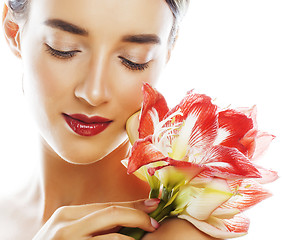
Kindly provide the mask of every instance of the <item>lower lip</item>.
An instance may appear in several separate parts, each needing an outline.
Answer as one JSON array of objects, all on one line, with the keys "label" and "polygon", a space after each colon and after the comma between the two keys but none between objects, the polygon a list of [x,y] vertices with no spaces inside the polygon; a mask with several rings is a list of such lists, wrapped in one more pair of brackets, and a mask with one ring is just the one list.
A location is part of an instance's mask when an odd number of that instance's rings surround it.
[{"label": "lower lip", "polygon": [[86,123],[81,121],[70,117],[71,116],[65,115],[63,115],[65,120],[70,128],[76,133],[79,135],[84,136],[94,136],[100,133],[106,129],[110,124],[112,122]]}]

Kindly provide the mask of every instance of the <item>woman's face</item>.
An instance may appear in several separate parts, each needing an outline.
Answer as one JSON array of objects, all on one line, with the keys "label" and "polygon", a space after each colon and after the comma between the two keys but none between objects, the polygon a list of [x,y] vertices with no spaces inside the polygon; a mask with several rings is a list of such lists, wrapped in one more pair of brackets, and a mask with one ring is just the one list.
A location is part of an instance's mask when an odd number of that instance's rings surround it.
[{"label": "woman's face", "polygon": [[29,19],[22,31],[20,46],[24,69],[24,92],[29,102],[43,138],[50,149],[67,161],[74,163],[92,163],[106,156],[126,140],[125,125],[127,119],[140,108],[142,97],[141,87],[144,81],[154,85],[168,59],[169,49],[168,41],[173,21],[172,13],[164,0],[35,0],[31,0]]}]

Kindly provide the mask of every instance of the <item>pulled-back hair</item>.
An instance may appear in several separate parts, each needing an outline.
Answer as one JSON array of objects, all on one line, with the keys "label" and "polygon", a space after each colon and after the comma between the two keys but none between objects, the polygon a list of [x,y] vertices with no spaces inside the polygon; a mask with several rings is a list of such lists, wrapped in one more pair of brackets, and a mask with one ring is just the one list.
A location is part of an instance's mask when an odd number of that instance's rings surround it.
[{"label": "pulled-back hair", "polygon": [[179,20],[179,19],[181,20],[185,14],[190,0],[165,0],[168,5],[170,8],[172,12],[175,19]]},{"label": "pulled-back hair", "polygon": [[179,25],[187,10],[190,0],[165,0],[171,10],[172,13],[174,17],[174,22],[171,30],[170,37],[170,44],[173,44],[175,40],[177,33]]},{"label": "pulled-back hair", "polygon": [[27,17],[28,10],[27,12],[29,0],[9,0],[8,3],[9,8],[12,10],[14,17],[18,18],[22,18]]}]

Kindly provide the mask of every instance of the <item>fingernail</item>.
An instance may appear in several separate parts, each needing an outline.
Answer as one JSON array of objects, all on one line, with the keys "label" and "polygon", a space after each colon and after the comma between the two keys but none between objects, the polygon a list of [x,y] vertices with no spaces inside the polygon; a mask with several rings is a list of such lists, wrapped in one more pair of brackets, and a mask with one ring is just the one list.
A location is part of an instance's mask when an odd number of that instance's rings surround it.
[{"label": "fingernail", "polygon": [[160,199],[155,198],[153,199],[148,199],[144,201],[144,205],[148,207],[150,207],[158,205],[160,203]]},{"label": "fingernail", "polygon": [[151,225],[156,229],[158,229],[160,225],[155,219],[151,218]]}]

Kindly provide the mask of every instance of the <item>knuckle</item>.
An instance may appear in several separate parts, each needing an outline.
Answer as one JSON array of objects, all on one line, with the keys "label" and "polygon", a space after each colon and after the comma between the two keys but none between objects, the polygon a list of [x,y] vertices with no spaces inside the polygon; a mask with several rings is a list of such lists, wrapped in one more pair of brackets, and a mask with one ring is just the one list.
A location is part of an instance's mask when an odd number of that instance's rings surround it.
[{"label": "knuckle", "polygon": [[67,218],[69,214],[70,208],[69,206],[61,206],[63,207],[59,207],[54,213],[55,218],[58,219],[65,219]]},{"label": "knuckle", "polygon": [[112,217],[118,217],[116,216],[120,215],[120,207],[119,207],[115,205],[112,205],[107,208],[109,212]]}]

